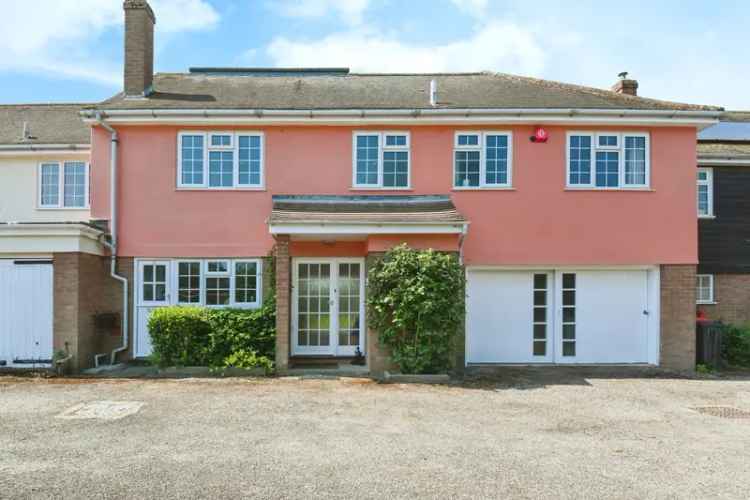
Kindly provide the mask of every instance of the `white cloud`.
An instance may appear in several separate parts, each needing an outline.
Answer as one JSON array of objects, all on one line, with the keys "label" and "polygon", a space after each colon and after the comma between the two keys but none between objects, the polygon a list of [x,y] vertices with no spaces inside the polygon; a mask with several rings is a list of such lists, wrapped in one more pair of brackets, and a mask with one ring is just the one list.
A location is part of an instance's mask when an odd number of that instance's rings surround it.
[{"label": "white cloud", "polygon": [[276,10],[282,15],[289,17],[308,18],[322,18],[331,15],[337,16],[350,25],[361,25],[364,12],[370,5],[370,0],[276,0],[269,4],[270,9]]},{"label": "white cloud", "polygon": [[433,72],[489,70],[539,76],[544,67],[544,52],[534,34],[514,24],[500,21],[493,21],[483,26],[465,39],[443,44],[429,45],[411,44],[401,41],[396,37],[372,29],[335,33],[318,40],[294,40],[284,37],[275,38],[266,49],[268,57],[278,66],[345,66],[359,72]]},{"label": "white cloud", "polygon": [[460,10],[465,13],[475,17],[480,18],[484,16],[486,12],[488,5],[488,0],[451,0],[452,3]]},{"label": "white cloud", "polygon": [[[0,70],[50,74],[66,78],[92,81],[109,86],[118,86],[121,81],[121,67],[97,55],[94,41],[104,32],[119,26],[123,23],[122,2],[109,0],[37,0],[33,2],[9,2],[3,5],[3,15],[0,19]],[[157,33],[173,33],[191,30],[208,29],[216,25],[219,19],[218,13],[204,0],[152,0],[151,4],[157,16]]]}]

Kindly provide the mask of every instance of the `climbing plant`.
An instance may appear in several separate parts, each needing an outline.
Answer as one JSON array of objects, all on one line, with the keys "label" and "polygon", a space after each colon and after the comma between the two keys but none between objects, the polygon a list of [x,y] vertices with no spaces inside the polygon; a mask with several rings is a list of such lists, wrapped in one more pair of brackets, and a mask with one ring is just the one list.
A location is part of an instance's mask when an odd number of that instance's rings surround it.
[{"label": "climbing plant", "polygon": [[462,331],[465,311],[464,302],[464,273],[456,255],[429,250],[417,250],[401,245],[391,249],[368,272],[368,310],[369,326],[378,333],[380,343],[390,349],[391,357],[403,373],[444,373],[452,367],[451,358],[457,334]]}]

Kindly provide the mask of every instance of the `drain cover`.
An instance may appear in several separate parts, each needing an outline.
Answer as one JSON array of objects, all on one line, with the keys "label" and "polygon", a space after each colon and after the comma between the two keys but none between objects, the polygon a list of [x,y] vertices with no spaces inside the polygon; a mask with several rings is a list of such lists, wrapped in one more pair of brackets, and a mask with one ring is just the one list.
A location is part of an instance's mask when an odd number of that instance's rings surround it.
[{"label": "drain cover", "polygon": [[700,413],[717,417],[731,419],[750,419],[750,411],[740,409],[735,407],[727,406],[703,406],[701,407],[693,407],[692,409]]},{"label": "drain cover", "polygon": [[136,413],[143,407],[143,402],[123,401],[94,401],[96,402],[83,403],[73,406],[56,417],[63,419],[88,419],[111,420],[117,420]]}]

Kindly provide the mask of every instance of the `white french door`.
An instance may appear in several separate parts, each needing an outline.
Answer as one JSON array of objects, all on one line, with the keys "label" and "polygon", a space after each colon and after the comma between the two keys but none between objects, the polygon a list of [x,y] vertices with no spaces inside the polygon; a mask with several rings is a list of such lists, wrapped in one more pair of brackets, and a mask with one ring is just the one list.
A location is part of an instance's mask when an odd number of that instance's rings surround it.
[{"label": "white french door", "polygon": [[292,355],[314,355],[353,356],[358,348],[364,354],[364,259],[340,258],[314,259],[298,258],[293,260],[292,329]]},{"label": "white french door", "polygon": [[135,357],[142,357],[150,355],[152,351],[150,338],[147,326],[151,311],[157,308],[169,305],[171,301],[170,261],[139,261],[137,268],[138,278],[136,282],[138,286],[135,291],[135,296],[137,311],[136,317],[137,319],[135,345]]}]

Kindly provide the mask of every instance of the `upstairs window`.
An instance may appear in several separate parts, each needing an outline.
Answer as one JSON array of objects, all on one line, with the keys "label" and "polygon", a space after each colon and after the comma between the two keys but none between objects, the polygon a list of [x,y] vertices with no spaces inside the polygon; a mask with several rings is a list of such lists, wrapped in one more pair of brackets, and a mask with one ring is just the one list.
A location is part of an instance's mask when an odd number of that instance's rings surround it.
[{"label": "upstairs window", "polygon": [[262,188],[264,180],[263,175],[263,134],[254,132],[181,132],[178,136],[179,147],[178,170],[178,187],[187,188],[227,189],[238,188]]},{"label": "upstairs window", "polygon": [[454,176],[453,187],[459,189],[506,187],[512,187],[512,136],[510,132],[462,132],[455,133],[454,148]]},{"label": "upstairs window", "polygon": [[697,201],[698,217],[706,218],[710,218],[714,216],[713,211],[713,171],[709,168],[699,168],[697,172]]},{"label": "upstairs window", "polygon": [[47,208],[87,209],[89,205],[89,166],[83,161],[67,161],[65,162],[44,162],[39,165],[39,208]]},{"label": "upstairs window", "polygon": [[410,187],[410,138],[407,132],[356,132],[354,136],[354,147],[353,186],[358,188],[389,189],[405,189]]},{"label": "upstairs window", "polygon": [[700,274],[696,276],[696,287],[697,303],[702,304],[707,304],[714,303],[714,276],[710,274]]},{"label": "upstairs window", "polygon": [[639,133],[602,133],[574,132],[568,134],[567,177],[567,186],[573,188],[615,189],[644,188],[649,186],[649,138],[647,134]]}]

